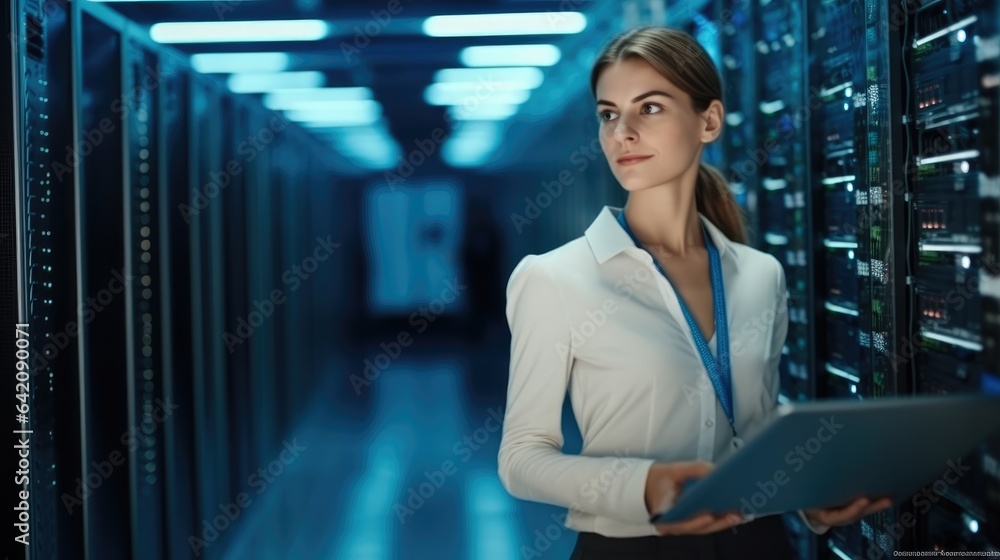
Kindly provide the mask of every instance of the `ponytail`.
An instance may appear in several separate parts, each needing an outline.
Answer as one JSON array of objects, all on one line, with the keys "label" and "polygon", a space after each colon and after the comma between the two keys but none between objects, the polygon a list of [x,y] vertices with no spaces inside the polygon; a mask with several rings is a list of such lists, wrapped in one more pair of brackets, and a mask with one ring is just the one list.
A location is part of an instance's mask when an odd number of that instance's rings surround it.
[{"label": "ponytail", "polygon": [[729,240],[739,243],[745,244],[747,240],[747,233],[743,213],[729,188],[728,183],[721,173],[709,164],[701,163],[699,169],[695,192],[697,210],[701,213],[725,235]]}]

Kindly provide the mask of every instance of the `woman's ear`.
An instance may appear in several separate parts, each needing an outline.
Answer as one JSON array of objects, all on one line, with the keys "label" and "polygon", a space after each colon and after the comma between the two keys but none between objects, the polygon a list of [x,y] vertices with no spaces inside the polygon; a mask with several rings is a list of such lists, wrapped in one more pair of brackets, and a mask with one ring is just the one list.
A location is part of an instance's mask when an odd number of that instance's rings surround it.
[{"label": "woman's ear", "polygon": [[700,114],[705,124],[701,137],[703,143],[710,143],[717,139],[721,134],[725,115],[725,110],[723,104],[718,100],[713,100],[705,111]]}]

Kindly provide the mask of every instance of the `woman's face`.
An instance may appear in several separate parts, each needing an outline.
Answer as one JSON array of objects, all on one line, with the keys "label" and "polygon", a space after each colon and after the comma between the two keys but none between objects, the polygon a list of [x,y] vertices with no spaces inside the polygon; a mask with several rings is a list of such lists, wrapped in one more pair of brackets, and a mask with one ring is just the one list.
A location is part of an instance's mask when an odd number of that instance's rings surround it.
[{"label": "woman's face", "polygon": [[[642,59],[628,59],[607,65],[599,76],[596,86],[597,110],[599,121],[599,136],[602,148],[614,175],[625,189],[631,192],[674,182],[700,163],[702,145],[715,139],[721,131],[722,105],[715,100],[706,112],[700,114],[694,110],[689,95],[678,88]],[[620,160],[629,156],[643,156],[638,159]]]}]

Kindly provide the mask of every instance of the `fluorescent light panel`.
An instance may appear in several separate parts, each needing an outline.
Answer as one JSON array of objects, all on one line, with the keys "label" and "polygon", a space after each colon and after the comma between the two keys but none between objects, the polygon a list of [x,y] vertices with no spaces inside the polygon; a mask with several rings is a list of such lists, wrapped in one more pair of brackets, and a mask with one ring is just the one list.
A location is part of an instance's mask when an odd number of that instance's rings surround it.
[{"label": "fluorescent light panel", "polygon": [[496,105],[483,104],[473,107],[454,106],[450,108],[450,113],[455,120],[501,120],[506,119],[517,113],[518,105]]},{"label": "fluorescent light panel", "polygon": [[289,104],[301,102],[327,102],[373,100],[372,91],[366,87],[333,87],[331,88],[288,88],[275,91],[264,96],[263,101],[264,105],[273,110],[283,110]]},{"label": "fluorescent light panel", "polygon": [[235,93],[255,93],[268,92],[285,88],[313,88],[322,86],[325,82],[325,77],[322,72],[312,71],[302,72],[248,73],[231,75],[227,82],[229,89]]},{"label": "fluorescent light panel", "polygon": [[273,110],[280,110],[298,113],[333,114],[344,113],[358,113],[366,115],[380,115],[382,110],[381,105],[377,101],[371,100],[327,101],[301,100],[287,100],[282,104],[273,104],[267,107]]},{"label": "fluorescent light panel", "polygon": [[481,85],[485,88],[496,88],[498,83],[508,84],[508,88],[515,84],[523,89],[534,89],[541,85],[544,78],[544,73],[536,67],[508,67],[504,68],[450,68],[437,71],[434,76],[434,81],[440,83],[454,82]]},{"label": "fluorescent light panel", "polygon": [[[529,90],[537,86],[531,87],[536,81],[536,79],[516,81],[508,81],[488,80],[483,77],[476,81],[462,81],[434,82],[435,89],[439,89],[443,92],[453,93],[457,92],[462,94],[471,95],[483,95],[491,93],[494,91]],[[536,82],[540,85],[540,81]]]},{"label": "fluorescent light panel", "polygon": [[362,112],[348,113],[340,111],[330,112],[304,111],[286,111],[285,116],[290,120],[300,122],[304,126],[311,128],[325,128],[370,125],[377,123],[381,118],[381,113],[366,113]]},{"label": "fluorescent light panel", "polygon": [[191,64],[196,71],[204,74],[221,73],[229,74],[234,73],[257,72],[282,72],[288,69],[291,59],[288,54],[279,52],[245,52],[241,53],[206,53],[194,54],[191,58]]},{"label": "fluorescent light panel", "polygon": [[538,44],[536,45],[511,45],[477,46],[467,47],[460,52],[459,57],[462,64],[471,67],[525,66],[551,66],[557,64],[561,57],[561,53],[557,46],[549,44]]},{"label": "fluorescent light panel", "polygon": [[499,123],[487,121],[463,121],[456,124],[454,131],[442,147],[442,157],[450,165],[457,167],[468,167],[478,165],[487,160],[499,147],[502,135],[502,128]]},{"label": "fluorescent light panel", "polygon": [[[363,167],[373,169],[382,169],[391,167],[397,162],[400,156],[399,146],[385,128],[384,121],[370,126],[353,126],[330,128],[326,135],[332,142],[336,150],[344,155],[354,163]],[[313,127],[315,131],[323,133],[322,129]]]},{"label": "fluorescent light panel", "polygon": [[586,28],[587,20],[584,14],[577,12],[530,12],[526,13],[474,14],[432,16],[426,19],[421,27],[426,35],[436,37],[506,36],[511,35],[577,34]]},{"label": "fluorescent light panel", "polygon": [[149,31],[151,39],[159,43],[202,43],[235,42],[298,41],[314,41],[327,37],[331,31],[330,24],[321,20],[263,20],[264,21],[198,22],[169,22],[153,24]]},{"label": "fluorescent light panel", "polygon": [[475,88],[464,89],[460,88],[444,88],[445,84],[435,83],[425,89],[424,99],[428,104],[441,106],[452,105],[458,105],[511,104],[522,104],[530,97],[530,90],[496,90],[492,92],[481,90],[477,92]]}]

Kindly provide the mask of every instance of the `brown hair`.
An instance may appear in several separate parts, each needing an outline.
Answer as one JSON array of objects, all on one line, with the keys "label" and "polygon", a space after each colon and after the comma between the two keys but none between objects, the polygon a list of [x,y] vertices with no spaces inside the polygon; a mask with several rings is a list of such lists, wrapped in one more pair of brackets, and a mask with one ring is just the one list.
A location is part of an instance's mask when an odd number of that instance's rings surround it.
[{"label": "brown hair", "polygon": [[[699,112],[705,111],[714,99],[722,102],[723,88],[720,74],[707,52],[692,36],[680,30],[664,27],[639,27],[617,35],[605,46],[593,66],[590,79],[592,94],[596,95],[596,85],[601,72],[608,64],[627,59],[641,59],[648,63],[673,84],[691,97],[693,108]],[[695,190],[696,208],[703,214],[732,241],[745,243],[747,238],[746,226],[742,212],[722,174],[712,166],[701,162]]]}]

